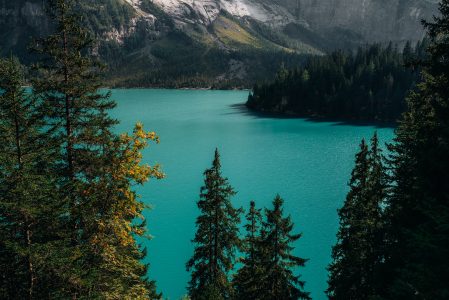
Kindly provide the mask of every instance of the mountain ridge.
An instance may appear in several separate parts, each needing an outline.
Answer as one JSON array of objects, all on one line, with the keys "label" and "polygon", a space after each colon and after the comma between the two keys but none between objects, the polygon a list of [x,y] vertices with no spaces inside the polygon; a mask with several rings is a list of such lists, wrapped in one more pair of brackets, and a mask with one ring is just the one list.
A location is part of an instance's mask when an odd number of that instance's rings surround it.
[{"label": "mountain ridge", "polygon": [[[326,53],[337,48],[352,49],[367,43],[386,43],[391,41],[402,45],[407,39],[416,42],[424,36],[419,19],[430,18],[437,10],[437,3],[433,0],[282,0],[271,1],[264,0],[85,0],[76,2],[84,17],[84,21],[100,42],[95,50],[110,66],[110,83],[114,85],[135,86],[202,86],[231,87],[242,86],[249,87],[257,80],[270,80],[281,63],[293,66],[304,60],[303,56]],[[19,0],[11,3],[3,1],[0,11],[0,49],[3,55],[13,52],[24,60],[28,59],[26,47],[32,37],[44,35],[51,31],[40,0]]]}]

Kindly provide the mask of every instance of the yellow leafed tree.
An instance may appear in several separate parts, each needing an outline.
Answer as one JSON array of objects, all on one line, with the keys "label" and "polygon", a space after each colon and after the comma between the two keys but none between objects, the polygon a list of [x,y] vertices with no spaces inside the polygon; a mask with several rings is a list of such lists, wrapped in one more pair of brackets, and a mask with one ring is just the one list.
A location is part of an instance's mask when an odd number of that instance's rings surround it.
[{"label": "yellow leafed tree", "polygon": [[[132,134],[123,134],[108,147],[108,157],[111,163],[106,166],[105,176],[85,192],[88,197],[97,201],[101,201],[105,211],[96,218],[90,239],[90,246],[102,258],[104,269],[101,274],[111,274],[106,278],[102,278],[100,284],[107,285],[108,294],[104,295],[109,299],[160,299],[160,295],[155,292],[154,282],[146,279],[147,267],[141,261],[147,251],[138,246],[137,238],[148,238],[145,219],[142,212],[147,207],[134,190],[134,185],[142,185],[151,179],[161,179],[165,176],[159,165],[151,166],[142,162],[142,151],[148,146],[150,142],[159,143],[159,138],[155,132],[145,132],[142,123],[137,123]],[[122,282],[125,277],[127,282]],[[116,276],[118,272],[121,276]],[[98,203],[94,206],[98,207]]]}]

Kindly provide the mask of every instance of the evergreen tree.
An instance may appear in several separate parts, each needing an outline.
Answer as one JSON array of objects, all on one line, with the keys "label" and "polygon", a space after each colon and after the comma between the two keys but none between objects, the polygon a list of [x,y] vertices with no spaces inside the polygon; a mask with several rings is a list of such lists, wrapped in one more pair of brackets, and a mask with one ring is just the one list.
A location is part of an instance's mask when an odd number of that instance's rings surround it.
[{"label": "evergreen tree", "polygon": [[409,41],[407,41],[403,49],[403,53],[402,51],[403,57],[405,62],[409,62],[413,57],[414,54],[412,49],[411,42]]},{"label": "evergreen tree", "polygon": [[291,244],[300,239],[301,234],[292,234],[294,224],[292,222],[290,216],[286,217],[283,216],[283,201],[278,194],[273,202],[273,209],[265,211],[266,219],[263,223],[263,229],[261,235],[261,248],[264,261],[263,279],[259,283],[259,289],[260,299],[277,300],[311,299],[308,293],[303,290],[305,282],[300,280],[300,276],[294,274],[294,268],[303,267],[308,260],[292,255],[294,248]]},{"label": "evergreen tree", "polygon": [[145,254],[145,249],[140,249],[136,243],[135,236],[145,236],[145,223],[139,225],[135,220],[142,218],[141,213],[144,207],[131,187],[133,182],[140,184],[152,177],[162,178],[158,168],[141,165],[141,149],[146,146],[147,140],[157,140],[155,133],[145,133],[139,123],[133,136],[116,136],[112,131],[115,122],[107,113],[116,105],[110,98],[110,93],[98,90],[102,87],[101,74],[102,66],[91,57],[93,42],[88,32],[83,28],[73,0],[48,0],[49,14],[55,25],[55,32],[48,37],[37,41],[34,50],[41,56],[41,61],[36,65],[33,85],[34,91],[39,100],[44,101],[42,112],[46,123],[47,135],[55,142],[50,145],[58,150],[51,171],[57,179],[56,185],[60,206],[65,205],[67,218],[66,227],[69,232],[71,251],[68,262],[64,264],[71,271],[58,273],[65,285],[63,293],[56,296],[62,298],[129,298],[136,299],[159,298],[154,288],[154,283],[146,279],[146,267],[140,262]]},{"label": "evergreen tree", "polygon": [[49,163],[52,159],[52,151],[47,145],[42,137],[42,129],[43,125],[37,113],[40,102],[35,100],[24,88],[24,69],[16,58],[0,59],[0,245],[0,269],[2,270],[0,278],[0,299],[38,299],[44,297],[48,291],[58,289],[57,280],[53,277],[54,273],[50,266],[67,251],[67,244],[60,238],[62,213],[59,203],[55,201],[54,180],[48,170]]},{"label": "evergreen tree", "polygon": [[407,109],[396,131],[395,141],[390,147],[392,151],[391,166],[393,173],[393,185],[388,207],[390,253],[387,265],[392,275],[385,290],[387,299],[447,299],[449,295],[447,280],[449,276],[449,217],[449,156],[449,86],[449,39],[449,1],[444,0],[439,4],[440,15],[431,22],[424,22],[430,41],[428,49],[428,58],[423,61],[422,83],[407,98]]},{"label": "evergreen tree", "polygon": [[386,197],[387,183],[382,154],[379,148],[377,133],[371,139],[371,149],[368,149],[368,145],[362,140],[359,153],[357,153],[355,165],[349,185],[350,189],[343,207],[339,210],[340,226],[337,236],[337,243],[333,248],[332,255],[333,261],[329,267],[330,275],[327,293],[330,299],[369,299],[377,296],[377,282],[384,257],[384,224],[382,208]]},{"label": "evergreen tree", "polygon": [[195,244],[194,255],[188,262],[186,266],[188,271],[192,271],[191,280],[188,287],[190,296],[193,300],[202,299],[214,300],[231,298],[233,292],[231,284],[229,280],[228,273],[232,270],[234,265],[236,252],[241,246],[238,227],[240,220],[241,209],[236,209],[232,206],[231,197],[235,195],[235,191],[229,184],[227,178],[222,177],[221,170],[220,156],[217,149],[216,149],[212,167],[204,172],[204,185],[201,189],[200,198],[198,202],[198,207],[202,213],[196,220],[197,231],[193,243]]},{"label": "evergreen tree", "polygon": [[364,227],[366,236],[366,257],[364,263],[366,271],[366,281],[369,288],[369,297],[372,298],[378,297],[383,294],[383,283],[386,277],[384,273],[387,272],[384,263],[387,256],[387,245],[386,238],[387,222],[385,214],[385,208],[389,196],[390,186],[390,175],[385,164],[386,159],[383,155],[383,151],[379,147],[377,131],[371,139],[371,146],[369,156],[370,171],[368,176],[366,201],[361,205],[365,207],[365,223]]},{"label": "evergreen tree", "polygon": [[91,59],[89,52],[93,42],[86,30],[80,26],[80,18],[74,9],[74,0],[48,0],[48,12],[56,28],[56,32],[46,38],[37,41],[32,49],[40,55],[41,60],[37,65],[33,83],[34,93],[46,102],[44,115],[49,128],[48,132],[54,135],[61,149],[58,164],[54,167],[58,172],[62,189],[69,202],[74,230],[74,244],[79,241],[84,220],[82,220],[81,203],[87,202],[79,198],[85,183],[93,180],[107,163],[102,155],[103,146],[113,138],[111,128],[116,122],[107,115],[107,111],[115,106],[108,93],[98,93],[101,86],[100,74],[101,68],[99,64]]},{"label": "evergreen tree", "polygon": [[261,236],[260,236],[262,217],[261,210],[256,208],[255,201],[250,201],[250,209],[246,217],[247,223],[245,227],[247,234],[243,242],[243,246],[245,257],[241,259],[242,266],[238,271],[233,281],[235,292],[235,299],[260,299],[261,297],[260,290],[260,283],[263,277],[264,264],[263,257],[263,252],[261,252]]},{"label": "evergreen tree", "polygon": [[337,235],[337,243],[332,250],[332,255],[333,261],[329,267],[330,274],[328,283],[329,285],[327,292],[330,299],[363,299],[362,295],[366,295],[361,286],[361,278],[366,274],[361,274],[359,259],[360,250],[358,248],[358,235],[364,229],[360,227],[359,220],[360,211],[364,209],[361,205],[367,189],[367,177],[369,170],[369,163],[368,159],[369,151],[368,147],[364,139],[363,139],[360,145],[360,151],[357,153],[354,167],[349,185],[350,189],[343,207],[338,212],[340,220],[340,226]]}]

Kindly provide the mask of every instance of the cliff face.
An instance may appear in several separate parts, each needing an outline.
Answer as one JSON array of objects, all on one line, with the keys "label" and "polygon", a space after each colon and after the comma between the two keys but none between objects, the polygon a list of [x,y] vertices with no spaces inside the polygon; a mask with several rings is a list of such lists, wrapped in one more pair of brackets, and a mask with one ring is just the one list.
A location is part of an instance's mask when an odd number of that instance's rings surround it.
[{"label": "cliff face", "polygon": [[[359,35],[367,42],[376,42],[414,40],[415,41],[420,39],[425,35],[419,20],[424,19],[430,19],[432,15],[437,14],[437,1],[433,0],[300,0],[298,15],[299,19],[303,20],[314,30],[325,32],[331,32],[336,29],[343,30],[349,30]],[[284,0],[286,5],[292,7],[296,4],[294,0]]]},{"label": "cliff face", "polygon": [[[210,26],[223,11],[237,18],[250,18],[266,24],[275,29],[282,30],[288,27],[290,36],[294,38],[300,38],[304,31],[318,36],[339,48],[342,42],[364,43],[411,40],[416,41],[421,39],[424,33],[420,23],[420,19],[430,19],[437,11],[437,0],[83,0],[87,11],[88,19],[94,23],[97,31],[107,40],[115,39],[121,42],[125,36],[131,34],[139,20],[145,20],[149,30],[154,30],[153,26],[157,18],[151,10],[158,9],[167,15],[180,30],[195,23],[204,26]],[[5,49],[22,42],[26,37],[48,31],[41,0],[29,0],[7,1],[3,0],[0,4],[0,46]],[[115,22],[106,22],[107,17]]]},{"label": "cliff face", "polygon": [[154,2],[177,21],[178,25],[189,23],[199,23],[207,25],[213,22],[219,14],[221,9],[236,17],[249,17],[279,28],[291,23],[296,23],[325,37],[333,38],[332,35],[345,33],[353,38],[357,37],[361,42],[381,42],[392,41],[399,42],[407,40],[417,41],[423,37],[423,30],[419,20],[428,19],[437,12],[437,0],[279,0],[275,1],[271,0],[154,0]]},{"label": "cliff face", "polygon": [[[77,5],[85,16],[84,21],[86,26],[90,27],[100,39],[107,41],[113,40],[119,43],[123,43],[123,39],[134,33],[139,22],[144,22],[148,29],[154,30],[154,24],[155,18],[150,13],[146,13],[139,9],[135,2],[141,3],[137,0],[85,0],[81,1],[77,1]],[[44,7],[45,0],[16,0],[12,1],[4,0],[0,0],[0,50],[12,50],[19,53],[23,50],[26,49],[32,38],[36,38],[44,36],[50,32],[49,24]]]}]

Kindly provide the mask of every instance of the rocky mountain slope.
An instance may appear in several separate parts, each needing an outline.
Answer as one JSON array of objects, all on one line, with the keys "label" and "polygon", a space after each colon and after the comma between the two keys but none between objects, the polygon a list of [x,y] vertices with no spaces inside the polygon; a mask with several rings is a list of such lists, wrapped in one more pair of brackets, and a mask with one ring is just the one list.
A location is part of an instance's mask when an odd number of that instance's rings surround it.
[{"label": "rocky mountain slope", "polygon": [[[293,24],[297,26],[296,36],[300,36],[301,31],[309,30],[326,38],[330,37],[336,33],[344,34],[360,42],[383,42],[388,41],[401,42],[407,40],[417,41],[423,37],[423,31],[420,23],[421,19],[430,17],[436,13],[437,0],[153,0],[156,5],[173,18],[179,27],[189,24],[199,23],[206,26],[214,22],[223,10],[237,18],[251,18],[277,29],[283,30]],[[138,0],[133,0],[135,4]]]},{"label": "rocky mountain slope", "polygon": [[[437,0],[83,0],[76,3],[85,17],[84,21],[92,30],[100,42],[96,50],[111,66],[111,83],[130,85],[167,85],[168,81],[176,85],[209,85],[215,81],[235,85],[239,82],[249,84],[270,74],[282,63],[293,65],[301,62],[303,54],[319,54],[337,48],[351,48],[367,43],[392,41],[396,43],[402,43],[407,40],[418,41],[424,36],[420,23],[421,18],[429,18],[436,13]],[[12,51],[26,60],[31,59],[26,50],[31,38],[43,35],[51,30],[44,12],[42,0],[17,0],[0,2],[0,51],[4,54]]]}]

